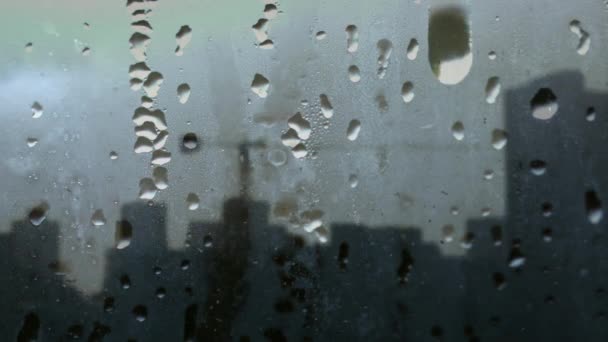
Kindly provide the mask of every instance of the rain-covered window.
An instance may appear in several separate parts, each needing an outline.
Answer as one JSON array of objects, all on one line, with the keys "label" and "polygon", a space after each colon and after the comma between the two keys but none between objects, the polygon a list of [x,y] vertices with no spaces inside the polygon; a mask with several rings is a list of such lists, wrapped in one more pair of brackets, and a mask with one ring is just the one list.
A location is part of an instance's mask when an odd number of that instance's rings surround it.
[{"label": "rain-covered window", "polygon": [[309,0],[1,0],[0,7],[0,112],[2,120],[0,139],[0,341],[24,341],[608,341],[608,218],[603,217],[608,201],[608,0]]}]

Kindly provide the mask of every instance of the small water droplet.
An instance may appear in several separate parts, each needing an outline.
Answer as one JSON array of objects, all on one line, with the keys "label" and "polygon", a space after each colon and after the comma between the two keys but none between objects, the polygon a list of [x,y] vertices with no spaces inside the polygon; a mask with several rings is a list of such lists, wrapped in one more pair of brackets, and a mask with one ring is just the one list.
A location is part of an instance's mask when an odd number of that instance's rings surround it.
[{"label": "small water droplet", "polygon": [[196,134],[191,132],[190,133],[186,133],[183,137],[182,142],[183,147],[188,150],[195,150],[198,146],[198,138]]},{"label": "small water droplet", "polygon": [[582,28],[580,21],[576,20],[572,20],[569,25],[570,31],[579,39],[577,47],[577,53],[580,55],[586,55],[590,49],[590,45],[591,41],[589,33]]},{"label": "small water droplet", "polygon": [[164,189],[168,188],[169,184],[168,183],[168,170],[164,167],[158,166],[154,168],[153,173],[153,177],[155,186],[160,190],[164,190]]},{"label": "small water droplet", "polygon": [[312,132],[310,122],[303,117],[301,113],[298,112],[290,118],[288,120],[288,125],[291,129],[295,130],[299,139],[304,140],[309,139],[311,132]]},{"label": "small water droplet", "polygon": [[271,20],[276,18],[278,14],[278,10],[275,4],[269,3],[271,4],[266,4],[264,8],[264,15],[267,19]]},{"label": "small water droplet", "polygon": [[185,48],[188,45],[192,38],[192,29],[187,25],[182,25],[176,34],[176,38],[177,46],[175,50],[175,55],[178,56],[182,56]]},{"label": "small water droplet", "polygon": [[131,225],[128,221],[123,220],[116,223],[115,232],[115,247],[118,249],[122,249],[126,248],[130,245],[133,234],[133,229]]},{"label": "small water droplet", "polygon": [[590,223],[594,224],[598,224],[602,220],[603,216],[602,202],[595,191],[590,190],[586,192],[585,196],[585,200],[587,212],[588,219]]},{"label": "small water droplet", "polygon": [[32,116],[34,119],[39,118],[43,115],[43,108],[41,104],[37,102],[34,102],[31,107],[32,112]]},{"label": "small water droplet", "polygon": [[451,128],[452,134],[455,139],[459,141],[463,140],[465,136],[464,132],[465,130],[465,128],[462,122],[460,121],[456,121],[452,126]]},{"label": "small water droplet", "polygon": [[412,101],[415,95],[413,89],[414,91],[414,86],[412,82],[408,81],[403,84],[401,91],[402,98],[405,103],[408,103]]},{"label": "small water droplet", "polygon": [[38,141],[36,138],[28,137],[26,141],[27,146],[31,148],[35,147],[37,145]]},{"label": "small water droplet", "polygon": [[495,102],[500,92],[501,88],[500,80],[499,77],[494,76],[488,79],[485,89],[486,97],[486,102],[490,104],[496,103]]},{"label": "small water droplet", "polygon": [[349,185],[353,189],[357,187],[359,182],[358,180],[358,176],[355,174],[350,174],[348,179]]},{"label": "small water droplet", "polygon": [[353,141],[357,139],[361,129],[361,123],[359,120],[353,119],[355,120],[351,120],[347,128],[347,136],[348,140]]},{"label": "small water droplet", "polygon": [[557,112],[559,107],[557,100],[557,98],[550,88],[541,88],[534,96],[530,102],[533,117],[537,119],[543,120],[547,120],[552,118]]},{"label": "small water droplet", "polygon": [[321,93],[320,98],[321,111],[324,117],[328,119],[332,117],[334,113],[334,111],[329,99],[327,95]]},{"label": "small water droplet", "polygon": [[491,142],[493,147],[497,150],[501,150],[507,143],[508,139],[508,135],[505,130],[498,129],[494,129],[492,132]]},{"label": "small water droplet", "polygon": [[138,322],[144,322],[147,318],[147,309],[145,306],[141,305],[138,305],[133,308],[132,312],[135,318]]},{"label": "small water droplet", "polygon": [[190,86],[186,83],[181,83],[177,88],[177,95],[178,99],[181,104],[185,104],[188,100],[190,96],[191,91]]},{"label": "small water droplet", "polygon": [[189,210],[193,211],[198,209],[199,207],[200,201],[199,196],[193,193],[189,193],[187,196],[186,200],[188,208],[188,210]]},{"label": "small water droplet", "polygon": [[377,75],[379,79],[383,79],[385,76],[387,71],[390,58],[392,51],[393,46],[391,41],[387,39],[382,39],[377,43],[377,47],[379,55],[377,62],[378,66]]},{"label": "small water droplet", "polygon": [[358,30],[357,26],[353,25],[349,25],[346,27],[347,43],[347,50],[349,53],[353,53],[357,51],[359,46],[359,37]]},{"label": "small water droplet", "polygon": [[348,69],[348,76],[350,81],[354,83],[356,83],[360,81],[361,77],[359,68],[355,65],[351,65]]},{"label": "small water droplet", "polygon": [[95,226],[101,226],[105,225],[106,221],[106,219],[104,215],[103,210],[99,209],[97,210],[95,210],[91,217],[91,223]]},{"label": "small water droplet", "polygon": [[536,176],[540,176],[546,173],[546,169],[547,163],[542,160],[534,160],[530,162],[530,170],[532,174]]},{"label": "small water droplet", "polygon": [[417,56],[419,49],[419,44],[417,40],[413,38],[412,38],[409,43],[407,48],[407,52],[406,55],[409,60],[414,60],[418,57]]},{"label": "small water droplet", "polygon": [[261,98],[263,98],[267,97],[270,84],[269,80],[262,75],[256,73],[251,84],[251,88],[252,92],[253,92]]},{"label": "small water droplet", "polygon": [[140,199],[149,200],[153,199],[154,198],[156,194],[158,189],[156,187],[153,180],[149,178],[144,178],[140,180],[139,184],[140,188],[139,197]]},{"label": "small water droplet", "polygon": [[40,226],[46,219],[49,208],[47,203],[45,202],[44,202],[31,209],[29,213],[29,219],[31,224],[35,226]]},{"label": "small water droplet", "polygon": [[109,154],[110,159],[113,160],[117,160],[118,158],[118,153],[114,151],[111,151]]},{"label": "small water droplet", "polygon": [[316,39],[318,40],[322,40],[326,38],[327,37],[327,33],[324,31],[318,31],[315,36]]}]

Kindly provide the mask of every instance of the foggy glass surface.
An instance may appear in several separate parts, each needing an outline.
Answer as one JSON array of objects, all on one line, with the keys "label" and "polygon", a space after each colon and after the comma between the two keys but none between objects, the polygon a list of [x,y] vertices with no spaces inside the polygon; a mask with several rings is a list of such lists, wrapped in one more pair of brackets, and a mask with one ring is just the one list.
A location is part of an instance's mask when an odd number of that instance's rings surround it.
[{"label": "foggy glass surface", "polygon": [[478,1],[462,0],[299,1],[89,0],[26,0],[1,2],[0,98],[2,119],[0,181],[1,318],[0,331],[7,340],[208,341],[395,341],[458,340],[509,341],[606,341],[608,262],[605,209],[608,193],[608,49],[608,2],[593,0]]}]

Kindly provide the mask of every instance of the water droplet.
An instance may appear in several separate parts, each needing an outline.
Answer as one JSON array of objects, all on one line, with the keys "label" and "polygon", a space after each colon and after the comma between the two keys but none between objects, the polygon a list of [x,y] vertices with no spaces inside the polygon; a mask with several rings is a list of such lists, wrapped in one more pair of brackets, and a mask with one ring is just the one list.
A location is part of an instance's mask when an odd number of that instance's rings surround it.
[{"label": "water droplet", "polygon": [[38,141],[36,138],[28,137],[26,141],[27,146],[31,148],[35,147],[37,145]]},{"label": "water droplet", "polygon": [[353,119],[355,120],[351,120],[347,128],[347,136],[348,140],[353,141],[357,139],[361,129],[361,123],[359,120]]},{"label": "water droplet", "polygon": [[260,18],[252,27],[252,29],[256,38],[256,39],[259,43],[263,42],[268,39],[267,29],[269,20],[264,18]]},{"label": "water droplet", "polygon": [[295,158],[300,159],[306,157],[306,156],[308,153],[307,149],[305,145],[301,143],[298,144],[292,148],[292,153]]},{"label": "water droplet", "polygon": [[187,25],[182,25],[176,34],[176,40],[177,46],[175,50],[175,55],[178,56],[182,56],[185,48],[188,45],[192,38],[192,29]]},{"label": "water droplet", "polygon": [[349,186],[354,189],[355,188],[358,186],[358,176],[355,174],[350,174],[348,180]]},{"label": "water droplet", "polygon": [[290,128],[282,135],[281,136],[281,140],[283,144],[284,145],[290,147],[294,147],[300,143],[300,140],[297,133],[294,129]]},{"label": "water droplet", "polygon": [[188,150],[195,150],[198,146],[198,138],[196,134],[191,132],[190,133],[186,133],[183,137],[182,142],[183,147]]},{"label": "water droplet", "polygon": [[379,55],[377,62],[378,66],[377,75],[379,79],[383,79],[385,77],[388,66],[389,61],[392,51],[393,46],[391,41],[387,39],[382,39],[377,43],[377,47]]},{"label": "water droplet", "polygon": [[29,213],[29,219],[31,224],[35,226],[39,226],[45,221],[49,208],[47,203],[45,202],[44,202],[39,205],[31,209]]},{"label": "water droplet", "polygon": [[542,232],[542,235],[543,241],[548,243],[552,241],[552,229],[550,228],[544,228]]},{"label": "water droplet", "polygon": [[139,126],[146,122],[150,122],[154,124],[157,130],[161,130],[162,131],[168,128],[166,123],[165,116],[163,111],[157,109],[152,111],[147,108],[143,107],[138,107],[135,111],[132,119],[135,125]]},{"label": "water droplet", "polygon": [[401,91],[402,98],[405,103],[408,103],[412,101],[415,95],[413,90],[414,86],[412,82],[408,81],[403,84]]},{"label": "water droplet", "polygon": [[88,47],[84,47],[81,52],[82,55],[85,56],[85,57],[90,55],[91,49]]},{"label": "water droplet", "polygon": [[134,31],[144,34],[148,35],[152,34],[153,30],[152,26],[150,24],[147,20],[138,20],[133,22],[132,22],[131,26]]},{"label": "water droplet", "polygon": [[115,247],[118,249],[122,249],[126,248],[130,245],[133,234],[133,230],[131,224],[127,221],[123,221],[116,222],[115,239]]},{"label": "water droplet", "polygon": [[594,107],[589,107],[586,112],[586,120],[590,122],[595,120],[596,116],[596,111]]},{"label": "water droplet", "polygon": [[269,151],[267,155],[268,160],[273,166],[277,167],[281,166],[285,164],[287,160],[287,154],[282,150],[278,149],[274,149],[270,151]]},{"label": "water droplet", "polygon": [[115,160],[118,159],[118,153],[114,151],[111,151],[109,154],[109,156],[111,160]]},{"label": "water droplet", "polygon": [[131,287],[131,283],[130,278],[128,275],[125,274],[120,277],[120,283],[122,288],[125,289],[125,290],[130,288]]},{"label": "water droplet", "polygon": [[168,171],[165,167],[161,167],[159,166],[154,168],[153,173],[153,178],[155,186],[160,190],[164,190],[164,189],[168,188]]},{"label": "water droplet", "polygon": [[305,140],[309,139],[311,132],[311,126],[309,121],[307,120],[299,112],[288,119],[288,126],[296,131],[297,135],[301,140]]},{"label": "water droplet", "polygon": [[546,173],[546,169],[547,165],[543,160],[534,160],[530,162],[530,170],[533,175],[540,176]]},{"label": "water droplet", "polygon": [[576,20],[572,20],[569,25],[570,31],[579,39],[577,47],[577,53],[580,55],[585,55],[589,52],[591,42],[589,33],[582,28],[580,21]]},{"label": "water droplet", "polygon": [[145,306],[141,305],[136,305],[132,311],[132,312],[138,322],[144,322],[147,318],[147,309]]},{"label": "water droplet", "polygon": [[33,51],[33,44],[32,42],[28,42],[25,46],[25,52],[29,53]]},{"label": "water droplet", "polygon": [[199,197],[195,194],[193,193],[189,193],[187,196],[186,200],[188,208],[188,210],[189,210],[193,211],[198,209],[199,207],[200,201]]},{"label": "water droplet", "polygon": [[450,224],[449,224],[442,227],[442,240],[444,243],[448,243],[453,241],[454,230],[454,226]]},{"label": "water droplet", "polygon": [[507,283],[505,278],[503,274],[498,272],[497,272],[493,274],[493,276],[495,287],[499,291],[504,289],[505,288],[506,288]]},{"label": "water droplet", "polygon": [[598,224],[602,220],[603,216],[602,202],[595,191],[590,190],[586,192],[585,196],[585,200],[587,212],[588,219],[590,223],[594,224]]},{"label": "water droplet", "polygon": [[429,61],[434,74],[441,83],[448,85],[452,85],[460,83],[468,74],[472,66],[473,60],[471,38],[471,32],[463,9],[455,6],[432,8],[428,29]]},{"label": "water droplet", "polygon": [[305,211],[300,214],[300,218],[301,228],[307,232],[312,232],[319,228],[323,225],[322,218],[324,216],[324,212],[320,210],[317,209],[313,210],[309,210]]},{"label": "water droplet", "polygon": [[270,20],[275,19],[278,14],[278,10],[275,4],[266,4],[264,8],[264,14],[265,18]]},{"label": "water droplet", "polygon": [[490,51],[488,54],[488,58],[491,60],[495,60],[497,56],[495,51]]},{"label": "water droplet", "polygon": [[150,37],[146,35],[139,32],[134,32],[129,40],[130,47],[130,51],[135,60],[140,61],[144,61],[146,58],[146,51],[150,41]]},{"label": "water droplet", "polygon": [[144,122],[144,123],[140,125],[135,127],[134,130],[136,136],[145,138],[149,140],[153,140],[157,137],[158,133],[156,128],[154,124],[151,122]]},{"label": "water droplet", "polygon": [[151,71],[151,70],[147,65],[145,62],[139,62],[129,66],[129,72],[128,72],[130,77],[142,80],[147,78]]},{"label": "water droplet", "polygon": [[454,123],[451,128],[452,134],[455,139],[459,141],[463,140],[465,135],[464,136],[464,131],[465,129],[463,123],[460,121],[458,121]]},{"label": "water droplet", "polygon": [[499,77],[494,76],[488,79],[485,89],[486,97],[486,102],[490,104],[496,103],[495,102],[500,92],[501,88],[500,80]]},{"label": "water droplet", "polygon": [[91,217],[91,223],[95,226],[101,226],[105,225],[106,221],[106,219],[104,215],[103,210],[99,209],[97,210],[95,210]]},{"label": "water droplet", "polygon": [[507,143],[508,137],[507,133],[503,130],[499,129],[494,129],[492,132],[491,142],[493,147],[497,150],[501,150]]},{"label": "water droplet", "polygon": [[43,115],[43,108],[41,104],[37,102],[34,102],[31,107],[32,112],[32,116],[34,119],[39,118]]},{"label": "water droplet", "polygon": [[190,86],[186,83],[181,83],[177,88],[177,95],[178,99],[181,104],[185,104],[188,100],[190,96],[191,91]]},{"label": "water droplet", "polygon": [[313,231],[316,237],[321,244],[326,244],[329,240],[329,231],[326,227],[322,226]]},{"label": "water droplet", "polygon": [[155,98],[158,94],[161,85],[164,81],[163,75],[158,72],[154,71],[150,73],[149,74],[143,85],[146,95],[152,98]]},{"label": "water droplet", "polygon": [[349,25],[346,27],[347,43],[347,50],[349,53],[353,53],[357,51],[358,50],[359,42],[359,37],[358,30],[357,26],[353,25]]},{"label": "water droplet", "polygon": [[360,81],[361,77],[359,68],[355,65],[351,65],[348,69],[348,76],[351,82],[356,83]]},{"label": "water droplet", "polygon": [[407,52],[406,55],[409,60],[414,60],[418,57],[417,56],[419,49],[419,44],[417,40],[413,38],[412,38],[409,43],[407,48]]},{"label": "water droplet", "polygon": [[261,98],[265,98],[268,94],[268,90],[270,85],[269,80],[262,75],[256,73],[251,84],[251,90]]},{"label": "water droplet", "polygon": [[161,287],[156,290],[156,297],[159,299],[163,299],[166,295],[166,289]]},{"label": "water droplet", "polygon": [[161,131],[153,142],[153,145],[155,150],[159,150],[163,148],[166,143],[167,140],[169,135],[167,131]]},{"label": "water droplet", "polygon": [[326,38],[327,37],[327,33],[324,31],[318,31],[315,36],[316,39],[318,40],[322,40]]},{"label": "water droplet", "polygon": [[494,171],[490,169],[486,169],[488,170],[485,170],[483,175],[484,179],[488,180],[492,180],[494,176]]},{"label": "water droplet", "polygon": [[148,153],[153,151],[154,149],[153,143],[149,139],[142,137],[138,137],[134,145],[134,152],[138,154],[143,153]]},{"label": "water droplet", "polygon": [[155,150],[152,155],[151,163],[154,165],[164,165],[170,162],[171,160],[171,153],[165,150]]},{"label": "water droplet", "polygon": [[142,199],[146,200],[150,200],[154,198],[157,192],[157,189],[155,185],[153,180],[149,178],[144,178],[140,180],[139,185],[140,189],[139,194],[139,198]]},{"label": "water droplet", "polygon": [[532,99],[530,103],[533,117],[537,119],[543,120],[547,120],[552,118],[557,112],[559,107],[557,100],[557,98],[550,88],[541,88],[537,92]]},{"label": "water droplet", "polygon": [[213,240],[212,236],[208,235],[205,235],[203,238],[203,243],[204,247],[209,248],[211,248],[213,245]]},{"label": "water droplet", "polygon": [[320,98],[321,111],[324,117],[329,119],[333,116],[334,112],[333,108],[327,95],[321,93]]},{"label": "water droplet", "polygon": [[260,49],[269,50],[274,48],[274,42],[270,39],[266,39],[258,45]]}]

